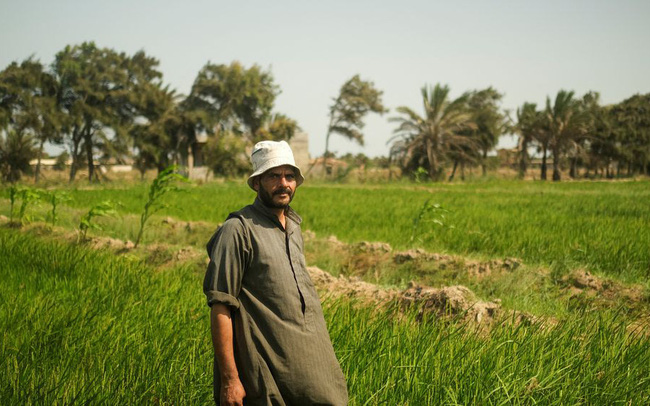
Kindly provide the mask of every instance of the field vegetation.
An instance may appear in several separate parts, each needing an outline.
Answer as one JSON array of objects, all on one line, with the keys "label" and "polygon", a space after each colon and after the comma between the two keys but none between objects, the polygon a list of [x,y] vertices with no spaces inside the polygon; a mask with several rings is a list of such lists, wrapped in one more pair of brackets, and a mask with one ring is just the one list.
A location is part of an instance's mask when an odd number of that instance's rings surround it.
[{"label": "field vegetation", "polygon": [[[299,190],[294,206],[302,216],[307,262],[322,296],[330,333],[349,385],[352,404],[650,404],[650,99],[650,94],[637,94],[614,104],[602,105],[596,90],[579,95],[569,89],[547,96],[545,106],[525,102],[512,114],[502,108],[504,94],[495,88],[471,89],[455,95],[447,84],[423,85],[420,106],[385,107],[381,88],[356,74],[332,94],[324,155],[302,168],[313,178]],[[157,59],[141,50],[132,55],[86,42],[62,48],[49,65],[30,57],[0,70],[0,181],[0,303],[0,404],[210,404],[211,352],[201,280],[205,267],[205,243],[228,214],[253,201],[253,194],[240,178],[250,170],[247,151],[260,140],[293,140],[300,123],[274,108],[280,90],[271,71],[256,65],[206,63],[198,72],[188,95],[180,95],[165,82]],[[337,157],[330,149],[330,136],[338,135],[363,146],[365,119],[371,113],[386,114],[395,125],[389,156],[370,159],[362,154]],[[219,176],[219,182],[181,185],[174,164],[191,179]],[[53,145],[65,149],[51,164],[57,172],[44,169],[47,149]],[[494,151],[505,133],[518,136],[517,148]],[[115,172],[132,167],[141,181],[115,181]],[[615,182],[529,182],[532,172],[535,180],[620,179]],[[493,179],[496,168],[513,172],[512,180]],[[383,184],[369,182],[371,172],[386,174]],[[475,169],[483,177],[465,183]],[[159,175],[150,185],[147,170]],[[24,181],[33,174],[33,187]]]},{"label": "field vegetation", "polygon": [[[650,194],[650,182],[552,184],[506,181],[493,181],[455,185],[435,184],[422,185],[404,184],[358,186],[325,184],[306,185],[300,189],[294,205],[303,218],[305,228],[323,237],[334,235],[343,242],[382,241],[401,249],[419,247],[434,252],[443,252],[488,258],[497,257],[519,257],[528,263],[568,269],[583,266],[595,272],[633,282],[647,281],[650,276],[650,211],[647,204]],[[170,194],[160,215],[187,221],[205,221],[218,224],[231,212],[251,202],[255,195],[238,181],[185,187],[180,193]],[[87,187],[70,190],[69,207],[83,209],[119,197],[119,211],[125,214],[140,214],[149,189],[147,185],[121,185]],[[427,200],[439,204],[445,211],[425,217],[413,243],[413,222]],[[124,239],[136,239],[132,221],[124,221],[116,237]],[[3,196],[8,197],[6,189]]]},{"label": "field vegetation", "polygon": [[[530,182],[494,181],[453,185],[436,184],[346,185],[306,184],[298,190],[294,206],[303,217],[307,261],[344,281],[362,280],[380,288],[403,289],[413,283],[435,287],[465,285],[481,300],[496,303],[504,310],[487,323],[478,323],[461,312],[428,312],[398,304],[373,304],[373,298],[323,295],[324,309],[332,339],[347,379],[352,404],[490,404],[513,403],[572,404],[647,403],[650,399],[650,285],[648,182],[546,184]],[[10,188],[3,189],[0,196],[0,240],[2,245],[0,326],[3,332],[0,367],[3,403],[110,403],[207,404],[211,402],[211,349],[209,341],[207,311],[200,288],[205,264],[204,243],[228,213],[252,201],[254,194],[239,182],[181,186],[181,190],[164,195],[164,207],[150,218],[139,248],[128,242],[137,239],[140,217],[149,192],[149,185],[119,183],[73,189],[54,187],[47,194],[62,193],[68,197],[56,205],[56,226],[49,222],[52,209],[50,200],[30,201],[21,226],[10,222]],[[115,201],[116,215],[92,219],[101,227],[87,230],[88,238],[79,244],[77,226],[89,209],[109,200]]]}]

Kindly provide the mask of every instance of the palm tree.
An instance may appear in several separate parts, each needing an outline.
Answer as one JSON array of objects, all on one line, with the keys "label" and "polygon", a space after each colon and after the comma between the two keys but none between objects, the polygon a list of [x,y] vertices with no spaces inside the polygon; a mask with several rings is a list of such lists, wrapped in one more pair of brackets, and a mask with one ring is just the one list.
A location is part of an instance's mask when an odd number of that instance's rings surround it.
[{"label": "palm tree", "polygon": [[501,135],[505,132],[507,125],[506,118],[499,110],[499,104],[504,94],[502,94],[492,87],[487,88],[479,91],[471,91],[468,103],[469,108],[472,114],[472,120],[476,125],[476,129],[472,132],[471,136],[477,143],[480,155],[477,159],[481,162],[483,177],[487,172],[487,156],[490,150],[495,148]]},{"label": "palm tree", "polygon": [[409,107],[402,106],[395,109],[403,116],[390,118],[390,121],[400,124],[394,131],[396,136],[390,139],[398,141],[393,144],[393,149],[401,158],[403,167],[410,168],[422,166],[426,168],[431,179],[436,180],[440,179],[443,174],[445,161],[449,158],[450,153],[461,151],[468,148],[476,150],[477,146],[475,141],[462,134],[467,130],[476,128],[467,107],[468,94],[466,93],[454,100],[449,99],[449,86],[437,84],[432,88],[425,85],[421,90],[425,116],[421,116]]},{"label": "palm tree", "polygon": [[536,108],[536,104],[525,102],[522,107],[517,109],[517,122],[514,127],[515,131],[519,134],[518,146],[519,160],[519,177],[524,179],[527,169],[527,164],[529,160],[528,153],[528,148],[533,142],[539,138],[543,116]]},{"label": "palm tree", "polygon": [[[577,108],[580,114],[580,129],[569,142],[568,149],[568,157],[570,161],[570,169],[569,176],[574,179],[578,176],[578,165],[581,160],[583,164],[590,159],[590,146],[607,130],[606,113],[605,109],[599,104],[600,96],[598,92],[590,91],[583,96],[581,100],[577,101]],[[617,168],[620,172],[620,164]]]},{"label": "palm tree", "polygon": [[29,173],[31,169],[29,161],[37,155],[36,146],[36,140],[32,135],[20,129],[9,128],[7,131],[0,131],[0,174],[3,181],[7,181],[13,183],[21,179],[22,174]]},{"label": "palm tree", "polygon": [[562,155],[570,146],[574,144],[579,137],[584,134],[586,123],[585,116],[582,112],[579,105],[579,101],[574,98],[574,91],[559,90],[554,102],[552,106],[549,98],[547,96],[546,108],[545,113],[548,126],[548,131],[549,145],[553,155],[553,180],[558,182],[561,178],[559,167],[559,163]]},{"label": "palm tree", "polygon": [[[477,155],[479,152],[477,148],[478,143],[475,143],[473,136],[475,136],[474,131],[465,131],[458,134],[462,136],[468,137],[467,143],[464,145],[451,145],[447,154],[448,158],[453,162],[453,166],[452,171],[448,179],[450,183],[454,178],[459,165],[460,163],[460,171],[461,180],[465,180],[465,166],[468,164],[474,164],[478,162],[479,158]],[[480,162],[484,165],[484,161]]]}]

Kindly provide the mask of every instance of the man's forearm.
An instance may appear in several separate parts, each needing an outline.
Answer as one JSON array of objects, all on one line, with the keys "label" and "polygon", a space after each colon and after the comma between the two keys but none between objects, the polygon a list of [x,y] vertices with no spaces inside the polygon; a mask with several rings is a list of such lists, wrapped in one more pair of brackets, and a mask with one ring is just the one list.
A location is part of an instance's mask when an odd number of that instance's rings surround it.
[{"label": "man's forearm", "polygon": [[225,305],[216,303],[211,308],[211,332],[215,357],[216,357],[222,382],[237,378],[238,380],[238,373],[234,358],[233,339],[233,333],[230,309]]},{"label": "man's forearm", "polygon": [[214,304],[211,308],[211,332],[215,356],[219,370],[220,388],[220,392],[219,396],[221,405],[226,406],[239,406],[243,405],[243,399],[246,394],[244,387],[241,383],[234,358],[233,337],[231,314],[229,307],[222,304]]}]

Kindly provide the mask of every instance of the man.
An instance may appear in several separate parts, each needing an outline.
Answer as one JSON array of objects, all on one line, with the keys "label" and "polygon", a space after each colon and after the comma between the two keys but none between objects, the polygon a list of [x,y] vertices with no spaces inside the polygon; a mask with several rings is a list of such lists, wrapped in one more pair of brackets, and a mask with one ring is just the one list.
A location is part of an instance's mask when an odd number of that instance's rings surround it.
[{"label": "man", "polygon": [[251,155],[254,172],[248,179],[248,185],[258,193],[254,203],[229,216],[207,245],[210,259],[203,286],[211,310],[210,319],[215,358],[214,371],[214,389],[215,403],[223,405],[347,405],[347,393],[345,381],[331,344],[317,294],[306,270],[299,216],[289,205],[297,188],[304,179],[294,160],[292,151],[286,142],[263,141],[256,144]]}]

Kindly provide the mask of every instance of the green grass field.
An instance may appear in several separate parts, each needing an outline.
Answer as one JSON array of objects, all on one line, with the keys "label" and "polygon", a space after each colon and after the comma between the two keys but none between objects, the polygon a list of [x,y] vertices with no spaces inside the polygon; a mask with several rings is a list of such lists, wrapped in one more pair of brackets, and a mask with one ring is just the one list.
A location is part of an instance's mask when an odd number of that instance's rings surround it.
[{"label": "green grass field", "polygon": [[[537,183],[509,181],[483,183],[427,185],[420,186],[398,185],[364,186],[306,185],[297,190],[294,206],[304,219],[303,227],[323,236],[334,235],[345,242],[384,241],[397,248],[409,248],[414,245],[436,252],[446,252],[490,258],[509,256],[521,258],[528,263],[565,268],[586,267],[593,271],[631,282],[644,283],[650,276],[650,182]],[[184,220],[221,222],[232,212],[253,201],[254,193],[240,182],[187,187],[184,192],[170,195],[168,201],[169,207],[160,213]],[[105,200],[120,201],[122,213],[140,214],[147,191],[146,185],[121,187],[73,190],[71,206],[84,209]],[[430,222],[419,228],[416,242],[411,244],[413,221],[427,200],[441,204],[446,211],[443,226]],[[124,229],[122,237],[133,239],[128,230]]]},{"label": "green grass field", "polygon": [[[199,287],[201,274],[184,267],[158,272],[141,262],[2,229],[0,235],[3,250],[0,319],[2,334],[0,374],[3,383],[0,394],[3,404],[135,404],[209,404],[211,400],[211,357],[207,313]],[[548,329],[505,324],[484,335],[465,325],[428,319],[421,322],[393,317],[390,309],[383,314],[342,301],[327,301],[324,306],[332,340],[346,376],[353,405],[374,404],[492,404],[517,403],[568,404],[644,404],[650,400],[650,351],[647,338],[629,335],[615,313],[584,316]]]},{"label": "green grass field", "polygon": [[[352,404],[647,404],[650,400],[650,342],[647,324],[650,293],[650,181],[549,184],[509,181],[496,181],[461,184],[307,185],[299,189],[293,206],[304,217],[303,229],[315,232],[318,239],[308,249],[308,257],[333,274],[342,270],[342,258],[334,258],[323,241],[331,234],[343,242],[384,241],[398,249],[419,248],[481,260],[518,257],[525,265],[503,276],[476,280],[448,270],[410,266],[379,269],[387,274],[365,275],[374,282],[397,284],[413,279],[435,284],[465,284],[484,299],[503,298],[504,307],[556,318],[557,323],[527,325],[504,322],[486,332],[461,322],[429,318],[416,322],[414,313],[398,316],[395,309],[378,310],[343,300],[329,299],[323,304],[330,334],[347,379]],[[118,216],[98,219],[104,230],[90,230],[90,234],[133,240],[147,190],[145,185],[114,184],[68,191],[73,199],[60,209],[59,226],[53,230],[43,225],[19,229],[0,226],[1,253],[0,326],[3,332],[0,353],[1,404],[104,403],[209,404],[211,400],[211,349],[206,308],[201,290],[202,268],[194,263],[160,267],[140,249],[122,255],[95,250],[68,237],[90,207],[108,199],[120,203]],[[195,185],[169,195],[165,207],[153,220],[144,237],[144,243],[201,248],[227,214],[251,202],[255,194],[240,183]],[[618,296],[602,304],[597,296],[569,296],[558,278],[581,267],[618,284],[637,284],[643,293],[635,304],[621,303]],[[42,202],[27,209],[31,221],[46,220],[49,204]],[[413,225],[426,201],[439,204],[445,209],[425,214],[415,231]],[[173,230],[159,221],[168,215],[176,221],[191,221],[187,228]],[[8,190],[0,190],[0,214],[9,216]],[[629,326],[641,323],[643,334]]]}]

